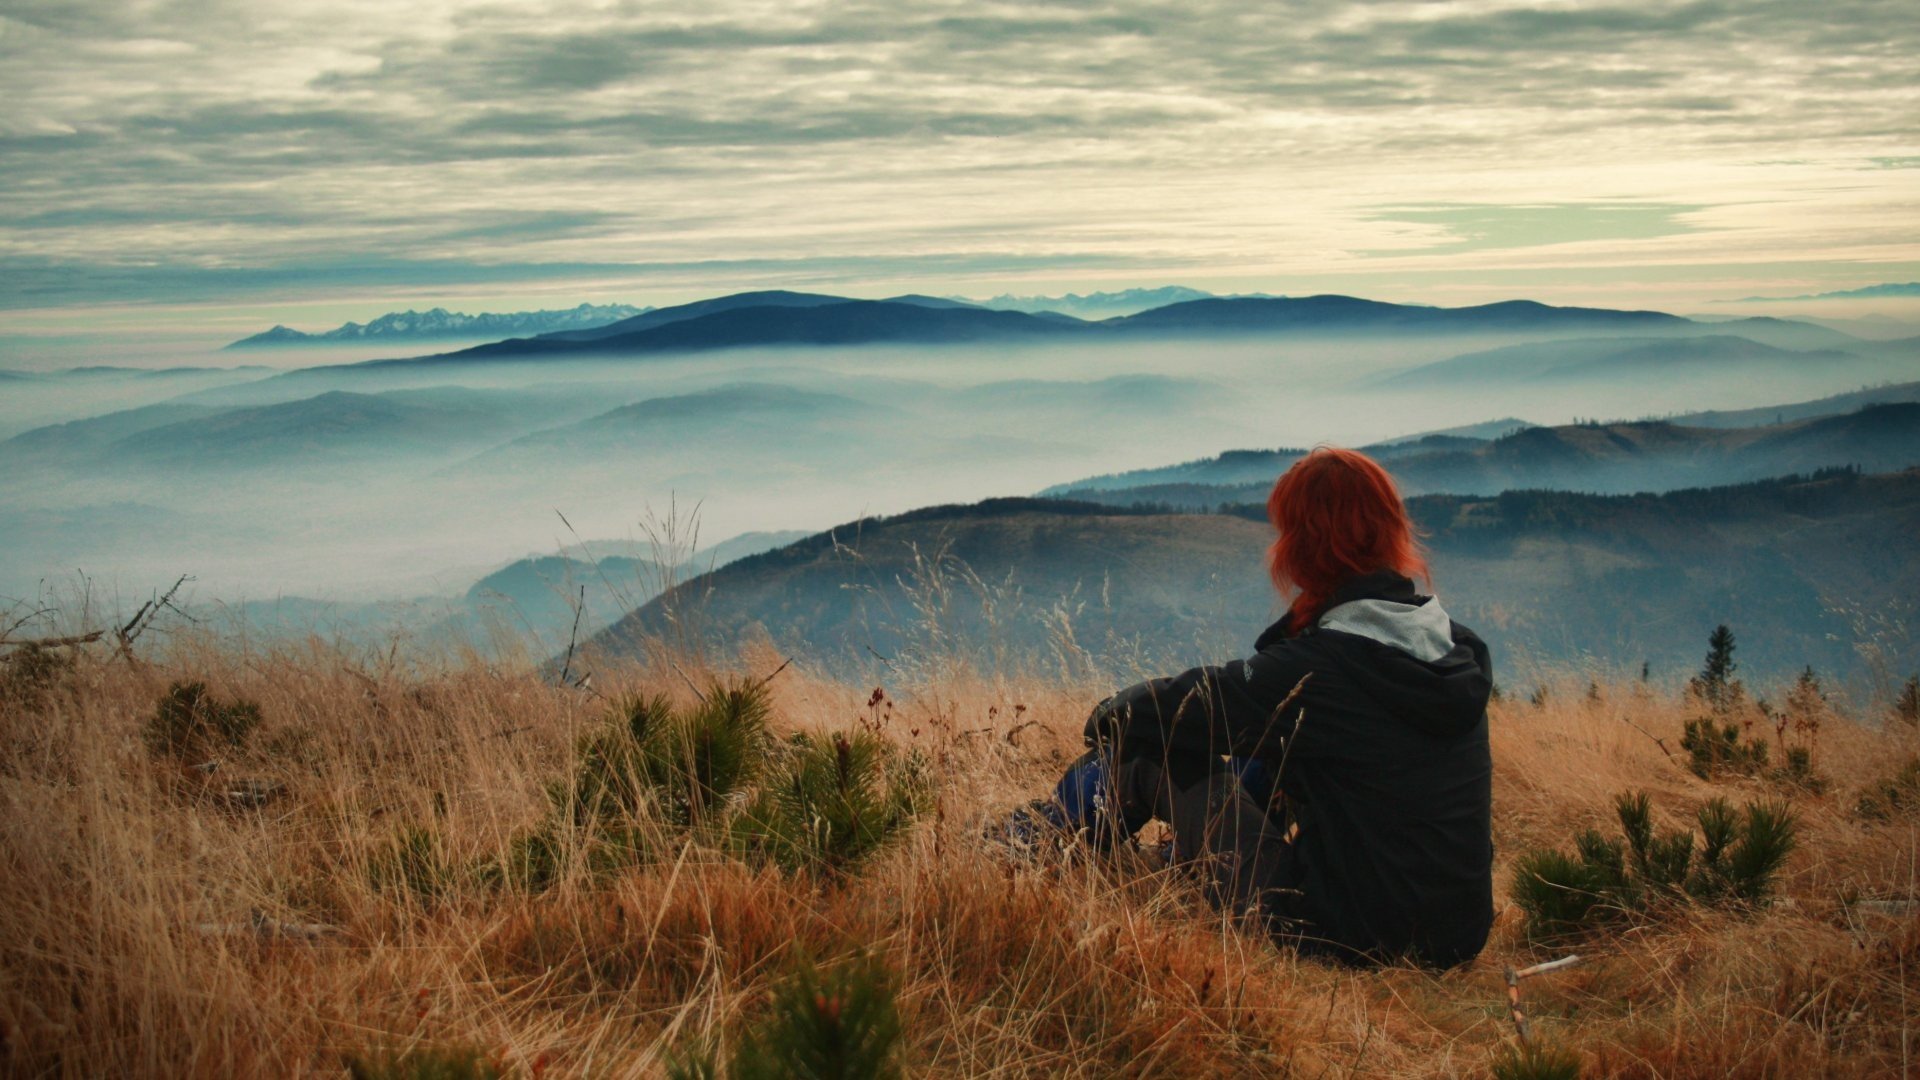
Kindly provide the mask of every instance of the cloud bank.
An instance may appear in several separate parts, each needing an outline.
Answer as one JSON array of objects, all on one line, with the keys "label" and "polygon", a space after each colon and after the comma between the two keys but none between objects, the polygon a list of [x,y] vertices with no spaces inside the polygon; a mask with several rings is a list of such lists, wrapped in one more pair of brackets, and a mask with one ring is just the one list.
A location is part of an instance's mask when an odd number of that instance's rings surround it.
[{"label": "cloud bank", "polygon": [[1293,286],[1345,277],[1404,283],[1531,281],[1663,285],[1678,277],[1824,283],[1902,278],[1920,259],[1920,202],[1908,167],[1920,125],[1920,27],[1904,2],[1579,3],[1161,4],[822,3],[459,2],[15,0],[0,23],[0,269],[10,308],[206,296],[329,280],[376,286],[399,268],[425,283],[616,277],[687,289],[732,274],[759,282],[1086,281],[1176,277]]}]

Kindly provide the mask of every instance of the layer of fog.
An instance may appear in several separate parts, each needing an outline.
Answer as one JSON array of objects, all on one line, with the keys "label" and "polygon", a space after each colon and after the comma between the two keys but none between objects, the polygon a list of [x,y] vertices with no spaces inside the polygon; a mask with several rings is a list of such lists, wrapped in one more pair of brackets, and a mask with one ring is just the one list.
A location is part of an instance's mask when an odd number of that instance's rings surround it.
[{"label": "layer of fog", "polygon": [[[0,423],[25,426],[161,403],[200,411],[166,414],[175,427],[141,430],[138,416],[109,422],[110,439],[75,438],[33,454],[0,443],[0,596],[33,596],[45,582],[88,576],[101,596],[136,596],[190,572],[199,600],[303,595],[350,599],[458,593],[508,560],[604,540],[645,541],[644,521],[697,516],[702,543],[753,530],[819,529],[927,505],[1022,494],[1096,474],[1163,465],[1235,449],[1367,442],[1513,415],[1539,424],[1763,406],[1847,391],[1872,380],[1918,376],[1909,357],[1771,370],[1763,377],[1724,375],[1395,388],[1385,376],[1514,339],[1352,340],[789,350],[361,370],[338,368],[274,378],[235,373],[199,375],[71,378],[0,387]],[[348,427],[366,420],[355,399],[320,399],[329,390],[378,396],[379,402],[432,410],[430,429],[356,441]],[[233,429],[212,410],[278,404],[287,410]]]}]

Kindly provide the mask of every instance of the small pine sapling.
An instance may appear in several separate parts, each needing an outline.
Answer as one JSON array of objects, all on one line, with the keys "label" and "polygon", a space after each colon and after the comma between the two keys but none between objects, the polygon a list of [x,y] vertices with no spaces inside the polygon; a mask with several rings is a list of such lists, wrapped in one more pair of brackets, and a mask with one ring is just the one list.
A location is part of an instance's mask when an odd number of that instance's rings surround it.
[{"label": "small pine sapling", "polygon": [[890,745],[868,731],[823,737],[796,734],[781,765],[733,826],[736,841],[750,853],[765,856],[788,870],[817,869],[831,873],[842,871],[865,859],[903,831],[925,806],[929,795],[924,769],[917,757],[898,755]]},{"label": "small pine sapling", "polygon": [[823,1080],[888,1080],[904,1075],[899,1059],[902,1030],[893,975],[878,959],[863,954],[823,972],[806,962],[773,993],[768,1015],[747,1034],[732,1057],[730,1075],[737,1080],[787,1080],[798,1076]]},{"label": "small pine sapling", "polygon": [[1920,810],[1920,755],[1911,758],[1893,773],[1870,783],[1861,794],[1856,805],[1856,815],[1868,820],[1886,821],[1902,815],[1911,815]]},{"label": "small pine sapling", "polygon": [[1740,725],[1732,722],[1723,723],[1711,716],[1686,721],[1681,741],[1681,747],[1688,752],[1692,771],[1701,778],[1708,779],[1721,774],[1753,776],[1765,768],[1769,760],[1768,744],[1757,738],[1742,738],[1743,732]]},{"label": "small pine sapling", "polygon": [[1693,834],[1677,830],[1655,834],[1650,800],[1643,792],[1619,795],[1614,806],[1625,840],[1613,840],[1590,828],[1576,836],[1573,854],[1544,848],[1524,852],[1517,861],[1511,895],[1527,915],[1529,935],[1541,940],[1589,932],[1629,917],[1653,912],[1660,901],[1756,903],[1768,897],[1778,872],[1796,844],[1797,825],[1793,814],[1779,804],[1748,804],[1738,816],[1722,798],[1709,801],[1698,813],[1701,835],[1697,858]]},{"label": "small pine sapling", "polygon": [[499,1080],[508,1074],[494,1057],[476,1047],[427,1045],[350,1055],[345,1059],[350,1080]]},{"label": "small pine sapling", "polygon": [[1582,1061],[1578,1054],[1554,1044],[1535,1041],[1508,1045],[1495,1054],[1490,1063],[1490,1073],[1494,1080],[1580,1080]]},{"label": "small pine sapling", "polygon": [[1735,637],[1727,625],[1721,624],[1709,635],[1709,649],[1700,672],[1690,680],[1689,689],[1717,714],[1732,712],[1744,700],[1744,687],[1733,675],[1739,664],[1733,657],[1735,649]]},{"label": "small pine sapling", "polygon": [[1915,675],[1906,680],[1893,705],[1892,712],[1894,719],[1910,726],[1920,726],[1920,675]]}]

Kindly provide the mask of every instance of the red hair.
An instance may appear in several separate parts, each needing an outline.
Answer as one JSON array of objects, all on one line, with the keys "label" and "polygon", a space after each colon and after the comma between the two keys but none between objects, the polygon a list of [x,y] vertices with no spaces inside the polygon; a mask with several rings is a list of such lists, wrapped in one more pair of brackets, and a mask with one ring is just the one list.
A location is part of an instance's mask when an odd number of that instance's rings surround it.
[{"label": "red hair", "polygon": [[1267,567],[1277,589],[1297,592],[1289,609],[1295,633],[1323,615],[1332,593],[1350,579],[1385,570],[1430,581],[1430,571],[1391,475],[1365,453],[1321,446],[1308,453],[1276,481],[1267,501],[1268,518],[1279,533],[1268,550]]}]

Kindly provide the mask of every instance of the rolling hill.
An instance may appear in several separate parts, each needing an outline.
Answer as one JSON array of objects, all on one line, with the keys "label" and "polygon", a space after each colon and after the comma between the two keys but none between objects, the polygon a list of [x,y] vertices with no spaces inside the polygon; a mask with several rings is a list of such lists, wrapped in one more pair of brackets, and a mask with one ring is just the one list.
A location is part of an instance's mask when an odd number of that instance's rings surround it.
[{"label": "rolling hill", "polygon": [[[1526,427],[1492,440],[1441,434],[1361,448],[1389,465],[1405,494],[1492,494],[1511,489],[1555,489],[1607,493],[1627,493],[1730,484],[1830,467],[1855,466],[1872,472],[1897,471],[1920,463],[1920,402],[1870,405],[1850,413],[1747,428],[1693,427],[1667,420]],[[1237,451],[1178,465],[1091,478],[1046,489],[1041,495],[1121,505],[1140,503],[1208,510],[1223,503],[1258,502],[1279,474],[1306,453],[1304,449]]]},{"label": "rolling hill", "polygon": [[[1495,646],[1500,680],[1510,687],[1536,678],[1535,663],[1636,671],[1643,660],[1695,655],[1715,622],[1728,622],[1742,635],[1744,674],[1762,688],[1810,664],[1823,671],[1865,675],[1862,649],[1879,649],[1878,663],[1901,672],[1920,664],[1920,642],[1873,628],[1911,624],[1920,613],[1920,562],[1911,557],[1912,537],[1920,532],[1920,469],[1877,477],[1844,470],[1729,487],[1629,497],[1516,491],[1495,497],[1427,496],[1408,504],[1427,534],[1439,591],[1453,615],[1483,632]],[[1009,499],[857,522],[703,575],[626,616],[594,643],[614,653],[630,652],[670,630],[734,644],[764,632],[777,646],[829,667],[851,667],[878,655],[900,664],[955,651],[989,667],[1019,659],[1044,666],[1170,664],[1235,655],[1270,618],[1275,603],[1259,562],[1271,532],[1255,506],[1223,514],[1175,514],[1117,510],[1072,502]]]},{"label": "rolling hill", "polygon": [[500,439],[512,426],[497,411],[465,404],[414,403],[391,396],[331,391],[307,399],[271,405],[234,409],[138,431],[114,442],[104,452],[129,465],[157,468],[257,468],[291,463],[317,465],[329,460],[364,456],[386,458],[401,454],[470,452]]},{"label": "rolling hill", "polygon": [[1385,379],[1386,385],[1418,388],[1516,382],[1560,382],[1620,378],[1756,375],[1795,371],[1808,365],[1837,366],[1862,363],[1862,356],[1839,350],[1804,351],[1780,348],[1735,335],[1713,334],[1703,336],[1670,338],[1619,338],[1522,344],[1466,354],[1423,366]]}]

